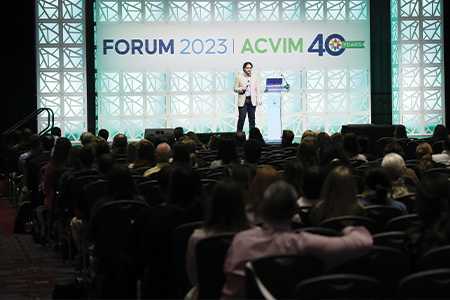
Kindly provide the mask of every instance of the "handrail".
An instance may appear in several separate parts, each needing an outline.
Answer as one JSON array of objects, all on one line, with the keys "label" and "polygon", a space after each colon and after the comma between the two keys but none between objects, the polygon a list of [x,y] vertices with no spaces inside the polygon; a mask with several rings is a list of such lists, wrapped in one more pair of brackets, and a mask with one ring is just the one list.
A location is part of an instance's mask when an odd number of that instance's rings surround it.
[{"label": "handrail", "polygon": [[39,109],[33,112],[29,115],[3,133],[2,137],[6,137],[7,136],[34,117],[40,114],[45,111],[48,113],[48,118],[47,127],[40,133],[43,134],[49,132],[54,125],[54,113],[52,109],[48,108],[39,108]]}]

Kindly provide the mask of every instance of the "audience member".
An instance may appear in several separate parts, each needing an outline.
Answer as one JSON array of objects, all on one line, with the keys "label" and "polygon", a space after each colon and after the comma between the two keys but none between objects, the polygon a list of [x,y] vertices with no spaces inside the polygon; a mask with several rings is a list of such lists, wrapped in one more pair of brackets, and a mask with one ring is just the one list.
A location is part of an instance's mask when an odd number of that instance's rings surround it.
[{"label": "audience member", "polygon": [[105,141],[108,142],[109,134],[108,130],[104,129],[100,129],[98,132],[98,136],[99,136],[103,138],[104,138]]},{"label": "audience member", "polygon": [[260,223],[264,220],[262,218],[263,204],[263,196],[264,192],[269,185],[282,179],[282,177],[273,167],[269,166],[265,166],[258,171],[251,185],[250,185],[248,201],[246,207],[247,218],[254,224]]},{"label": "audience member", "polygon": [[61,129],[58,127],[53,127],[51,130],[50,134],[53,135],[53,136],[55,140],[55,146],[57,141],[61,136]]},{"label": "audience member", "polygon": [[266,144],[261,132],[259,128],[255,127],[253,128],[251,128],[249,132],[249,139],[254,139],[258,141],[261,145],[262,147],[266,146]]},{"label": "audience member", "polygon": [[[211,198],[207,200],[205,212],[203,220],[203,225],[200,229],[196,229],[189,239],[186,257],[187,259],[187,266],[186,268],[189,280],[193,287],[186,297],[193,300],[198,298],[198,281],[196,261],[196,246],[199,241],[205,238],[214,236],[223,233],[236,233],[245,230],[250,229],[250,225],[245,213],[244,204],[244,200],[242,196],[242,192],[238,183],[230,179],[226,179],[218,182],[215,186],[212,192]],[[215,255],[213,252],[209,255]]]},{"label": "audience member", "polygon": [[181,127],[177,127],[174,129],[174,133],[173,131],[176,141],[179,141],[179,139],[182,135],[183,137],[184,131],[185,130]]},{"label": "audience member", "polygon": [[[131,168],[133,167],[133,163],[136,159],[137,154],[138,144],[137,142],[131,142],[127,145],[126,152],[126,164],[128,164],[128,167]],[[120,157],[116,157],[116,159],[118,158],[122,158]]]},{"label": "audience member", "polygon": [[443,141],[442,140],[443,152],[440,154],[433,154],[432,157],[433,161],[446,165],[448,167],[450,164],[450,135],[447,135]]},{"label": "audience member", "polygon": [[302,163],[298,160],[294,160],[286,163],[283,170],[282,177],[284,181],[290,184],[295,188],[298,195],[300,198],[303,194],[303,190],[302,186],[303,182],[304,170]]},{"label": "audience member", "polygon": [[178,164],[184,164],[190,166],[190,153],[188,145],[180,142],[178,142],[173,145],[172,149],[172,153],[173,163]]},{"label": "audience member", "polygon": [[363,162],[367,162],[367,158],[364,155],[360,154],[360,147],[358,141],[358,140],[355,134],[351,132],[347,132],[343,137],[342,144],[343,148],[346,152],[349,158],[353,160],[358,160]]},{"label": "audience member", "polygon": [[349,215],[364,216],[365,212],[364,208],[358,200],[356,195],[357,193],[352,172],[346,166],[338,166],[327,176],[322,189],[322,200],[318,202],[309,214],[311,222],[315,226],[319,225],[322,221],[332,218]]},{"label": "audience member", "polygon": [[297,146],[293,144],[293,141],[295,136],[293,131],[289,130],[283,130],[281,144],[282,148],[291,147]]},{"label": "audience member", "polygon": [[253,139],[248,139],[244,144],[243,159],[245,164],[248,164],[256,168],[257,168],[258,162],[261,156],[262,148],[262,147],[261,143],[257,140]]},{"label": "audience member", "polygon": [[304,232],[298,233],[290,232],[291,228],[292,217],[296,211],[297,207],[296,202],[297,196],[294,188],[282,180],[269,186],[264,194],[264,204],[263,213],[264,223],[263,227],[242,231],[235,236],[228,251],[224,267],[224,272],[226,276],[226,282],[222,291],[222,299],[246,299],[245,264],[249,261],[269,255],[292,254],[302,253],[314,255],[323,261],[327,271],[346,261],[360,257],[366,254],[370,251],[373,241],[370,233],[363,227],[345,227],[341,237],[326,237]]},{"label": "audience member", "polygon": [[142,282],[141,298],[146,299],[173,299],[178,296],[174,276],[174,257],[172,249],[172,232],[178,226],[188,223],[202,220],[203,216],[203,207],[205,198],[202,184],[198,173],[188,166],[179,164],[173,172],[168,188],[169,194],[167,205],[156,210],[151,215],[143,232],[140,250],[141,257],[141,261],[146,267],[146,274]]},{"label": "audience member", "polygon": [[344,136],[341,133],[337,132],[333,134],[330,137],[331,140],[337,142],[337,143],[342,145],[343,144],[343,140]]},{"label": "audience member", "polygon": [[173,133],[165,133],[164,136],[167,140],[167,143],[171,148],[172,146],[175,142],[175,137]]},{"label": "audience member", "polygon": [[[406,168],[403,175],[405,179],[406,180],[408,181],[408,185],[405,180],[405,185],[409,186],[410,192],[414,192],[415,191],[415,187],[419,182],[418,176],[417,175],[415,171],[411,168]],[[389,153],[395,153],[399,155],[404,159],[405,155],[403,148],[399,145],[401,144],[394,142],[390,142],[392,143],[387,144],[383,152],[384,156],[388,154]]]},{"label": "audience member", "polygon": [[406,128],[404,125],[397,125],[396,127],[395,125],[394,140],[401,139],[408,139]]},{"label": "audience member", "polygon": [[221,137],[218,135],[212,135],[208,144],[208,149],[211,150],[219,150],[219,146],[220,140]]},{"label": "audience member", "polygon": [[335,168],[338,166],[345,166],[353,171],[352,165],[351,167],[350,161],[347,154],[341,145],[333,141],[330,141],[325,143],[321,146],[319,150],[320,160],[320,169],[325,175],[325,177]]},{"label": "audience member", "polygon": [[214,168],[212,169],[218,168],[224,165],[226,165],[232,162],[239,163],[239,159],[236,150],[234,139],[232,139],[228,137],[225,137],[220,139],[218,155],[217,154],[218,160],[213,161],[210,166],[210,168]]},{"label": "audience member", "polygon": [[84,132],[80,137],[81,144],[84,146],[91,143],[93,138],[94,138],[94,135],[92,133],[88,132]]},{"label": "audience member", "polygon": [[136,157],[131,168],[133,170],[140,168],[148,167],[149,168],[155,166],[155,149],[151,142],[145,139],[141,139],[143,140],[140,140],[137,146]]},{"label": "audience member", "polygon": [[450,198],[450,183],[447,176],[443,174],[433,173],[425,175],[421,180],[416,193],[416,202],[418,215],[421,222],[419,226],[415,228],[411,228],[408,233],[410,237],[405,246],[405,250],[410,256],[412,263],[412,272],[420,271],[420,261],[424,253],[432,249],[437,247],[450,245],[450,208],[449,204]]},{"label": "audience member", "polygon": [[172,156],[171,150],[170,146],[166,143],[162,143],[157,146],[155,153],[155,158],[156,166],[153,167],[146,171],[143,176],[148,177],[161,171],[162,168],[167,166],[169,165],[169,161]]},{"label": "audience member", "polygon": [[325,179],[324,175],[322,174],[317,166],[312,166],[314,167],[307,168],[304,173],[302,189],[304,195],[300,197],[297,202],[299,207],[304,206],[313,206],[317,204],[320,200],[321,192]]},{"label": "audience member", "polygon": [[362,199],[360,199],[361,204],[365,207],[375,205],[387,205],[398,208],[404,215],[408,214],[408,211],[404,203],[394,200],[390,196],[392,190],[392,186],[391,181],[387,172],[384,168],[380,167],[374,167],[367,170],[365,174],[365,184],[366,188],[362,195]]},{"label": "audience member", "polygon": [[395,153],[390,153],[385,155],[382,161],[382,167],[386,169],[392,183],[392,192],[391,197],[395,199],[396,198],[408,194],[409,192],[404,182],[404,175],[406,168],[403,158],[399,154]]},{"label": "audience member", "polygon": [[428,142],[432,145],[436,142],[442,141],[446,139],[444,138],[447,138],[449,134],[445,126],[441,124],[436,126],[433,132],[433,134],[431,138]]},{"label": "audience member", "polygon": [[237,155],[240,157],[243,155],[244,149],[244,145],[246,141],[246,136],[244,132],[237,132],[234,137],[234,141],[235,141]]},{"label": "audience member", "polygon": [[126,158],[128,141],[127,142],[127,138],[124,134],[118,133],[118,134],[114,136],[113,141],[111,153],[113,155],[115,159],[122,158]]},{"label": "audience member", "polygon": [[298,147],[296,158],[302,163],[305,168],[313,167],[314,166],[318,166],[320,162],[318,147],[316,140],[311,137],[308,137],[303,140]]},{"label": "audience member", "polygon": [[301,138],[301,141],[302,143],[305,138],[310,137],[314,139],[316,139],[317,135],[316,137],[315,131],[314,133],[312,130],[308,130],[304,131]]},{"label": "audience member", "polygon": [[186,134],[190,139],[194,141],[198,150],[202,149],[206,149],[206,148],[201,141],[200,141],[195,133],[191,131],[188,131]]}]

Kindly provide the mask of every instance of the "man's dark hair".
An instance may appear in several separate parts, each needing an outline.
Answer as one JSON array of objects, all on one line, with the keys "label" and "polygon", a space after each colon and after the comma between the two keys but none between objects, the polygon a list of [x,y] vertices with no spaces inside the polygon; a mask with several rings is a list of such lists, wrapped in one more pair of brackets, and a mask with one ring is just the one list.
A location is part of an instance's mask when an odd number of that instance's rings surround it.
[{"label": "man's dark hair", "polygon": [[120,134],[115,135],[113,140],[113,144],[115,148],[126,148],[127,146],[127,138],[124,134]]},{"label": "man's dark hair", "polygon": [[184,134],[184,131],[182,127],[176,127],[174,130],[174,135],[176,140],[178,141],[180,137]]},{"label": "man's dark hair", "polygon": [[22,133],[23,139],[25,142],[29,142],[30,138],[33,133],[31,129],[30,128],[26,128],[22,130]]},{"label": "man's dark hair", "polygon": [[53,136],[57,135],[55,136],[61,137],[61,129],[58,127],[53,127],[51,130],[51,135],[55,135]]},{"label": "man's dark hair", "polygon": [[288,145],[292,145],[292,142],[295,136],[293,132],[294,131],[288,130],[283,130],[282,139],[284,142],[283,144],[287,146]]},{"label": "man's dark hair", "polygon": [[39,149],[40,143],[40,136],[37,134],[33,134],[31,135],[29,140],[31,149],[35,150],[38,149]]},{"label": "man's dark hair", "polygon": [[244,155],[247,162],[252,163],[256,163],[258,162],[261,155],[262,150],[262,146],[260,142],[258,140],[254,139],[250,139],[244,143]]},{"label": "man's dark hair", "polygon": [[166,137],[169,145],[170,146],[172,146],[175,142],[175,137],[173,133],[165,133],[164,135],[165,139]]},{"label": "man's dark hair", "polygon": [[98,136],[100,136],[104,138],[105,140],[106,141],[107,141],[109,137],[109,133],[106,129],[102,129],[98,131]]},{"label": "man's dark hair", "polygon": [[49,134],[45,134],[40,137],[40,140],[43,145],[44,151],[49,151],[53,148],[54,144],[54,139],[53,135]]},{"label": "man's dark hair", "polygon": [[85,167],[90,168],[94,162],[95,158],[95,154],[93,148],[90,144],[86,144],[80,151],[80,155],[79,157],[81,164]]},{"label": "man's dark hair", "polygon": [[243,71],[247,65],[250,64],[252,67],[253,69],[253,64],[250,62],[245,62],[243,65]]},{"label": "man's dark hair", "polygon": [[246,136],[244,132],[237,132],[235,135],[234,139],[235,141],[236,147],[243,147],[244,144],[246,140]]},{"label": "man's dark hair", "polygon": [[295,213],[297,208],[297,200],[298,196],[296,191],[294,187],[290,184],[281,180],[268,186],[264,193],[264,200],[263,212],[265,216],[273,220],[278,221],[283,221],[290,220]]},{"label": "man's dark hair", "polygon": [[98,159],[98,169],[101,173],[106,174],[108,174],[110,168],[115,164],[115,160],[113,156],[111,154],[107,153],[100,155],[100,157]]},{"label": "man's dark hair", "polygon": [[104,141],[103,140],[98,142],[97,142],[94,147],[94,152],[95,150],[96,157],[99,157],[104,154],[109,153],[110,153],[110,148],[108,144]]}]

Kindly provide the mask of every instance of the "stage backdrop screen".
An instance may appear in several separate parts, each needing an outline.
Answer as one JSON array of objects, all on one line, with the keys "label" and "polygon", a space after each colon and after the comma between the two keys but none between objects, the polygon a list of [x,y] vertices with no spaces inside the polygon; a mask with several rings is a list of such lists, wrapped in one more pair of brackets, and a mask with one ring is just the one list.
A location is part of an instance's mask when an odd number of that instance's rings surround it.
[{"label": "stage backdrop screen", "polygon": [[[250,61],[254,64],[253,73],[259,75],[263,88],[266,78],[283,77],[292,89],[283,94],[281,112],[282,128],[292,130],[299,137],[305,129],[321,129],[331,134],[340,131],[341,125],[370,123],[370,37],[369,0],[353,1],[348,0],[334,1],[315,1],[96,1],[97,103],[98,129],[107,128],[112,135],[121,131],[131,139],[143,138],[145,128],[174,128],[179,126],[195,132],[227,132],[236,130],[237,114],[237,94],[233,92],[235,77],[241,73],[243,62]],[[263,103],[256,111],[257,126],[267,135],[267,112],[265,102],[267,98],[263,93]],[[248,121],[243,129],[248,132]]]}]

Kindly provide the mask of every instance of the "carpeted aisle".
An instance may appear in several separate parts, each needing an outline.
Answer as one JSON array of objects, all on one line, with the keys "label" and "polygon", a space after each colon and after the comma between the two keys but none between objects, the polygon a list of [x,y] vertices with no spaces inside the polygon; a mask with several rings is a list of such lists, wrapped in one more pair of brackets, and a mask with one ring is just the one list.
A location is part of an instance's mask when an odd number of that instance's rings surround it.
[{"label": "carpeted aisle", "polygon": [[51,251],[45,246],[35,243],[30,233],[16,234],[12,233],[15,211],[10,204],[7,198],[0,198],[0,299],[8,299],[12,300],[25,299],[46,299],[51,298],[55,284],[64,284],[74,281],[78,274],[75,270],[76,266],[73,261],[63,264],[61,258],[53,251]]}]

